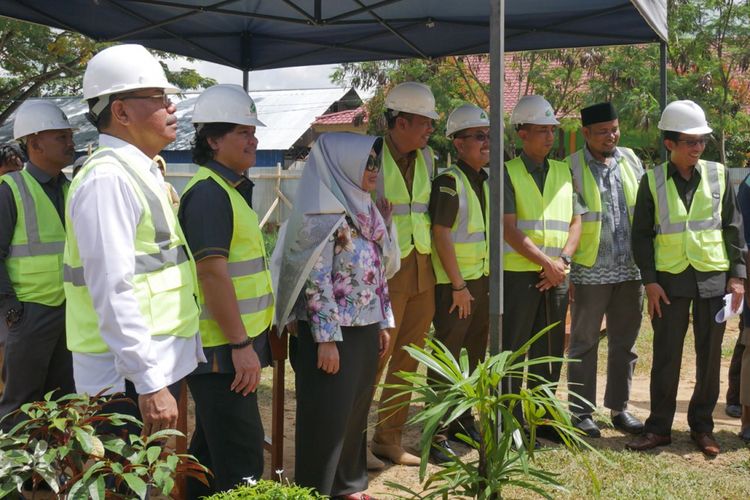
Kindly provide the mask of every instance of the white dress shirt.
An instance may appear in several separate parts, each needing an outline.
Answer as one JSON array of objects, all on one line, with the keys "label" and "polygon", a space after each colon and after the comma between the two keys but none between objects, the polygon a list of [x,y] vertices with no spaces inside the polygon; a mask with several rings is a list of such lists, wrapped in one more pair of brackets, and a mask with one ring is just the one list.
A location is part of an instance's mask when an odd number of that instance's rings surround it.
[{"label": "white dress shirt", "polygon": [[[139,394],[152,393],[178,381],[193,371],[199,362],[206,362],[199,334],[186,338],[167,335],[154,337],[150,333],[142,316],[134,293],[132,280],[135,268],[135,255],[134,242],[137,225],[143,213],[143,207],[121,167],[113,163],[102,162],[88,174],[68,200],[67,210],[76,236],[86,284],[93,301],[102,338],[109,348],[107,353],[73,353],[74,378],[77,392],[95,394],[104,389],[109,393],[124,391],[125,379],[131,381]],[[133,168],[150,172],[158,193],[163,193],[163,178],[154,162],[134,146],[113,136],[101,134],[99,140],[100,147],[110,147]]]}]

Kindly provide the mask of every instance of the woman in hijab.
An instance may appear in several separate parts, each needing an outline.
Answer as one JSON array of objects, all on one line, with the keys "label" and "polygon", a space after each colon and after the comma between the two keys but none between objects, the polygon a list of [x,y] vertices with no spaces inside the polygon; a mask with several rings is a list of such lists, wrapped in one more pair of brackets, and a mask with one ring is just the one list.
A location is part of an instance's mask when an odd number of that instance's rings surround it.
[{"label": "woman in hijab", "polygon": [[378,183],[382,139],[346,133],[323,134],[311,150],[295,201],[295,208],[279,241],[277,304],[277,323],[284,326],[290,316],[298,320],[295,362],[297,409],[295,479],[297,484],[315,488],[323,494],[342,499],[367,499],[366,442],[367,418],[379,356],[386,352],[389,340],[387,329],[395,327],[386,280],[396,272],[400,263],[397,244],[390,229],[391,205],[383,199],[374,204],[371,195]]}]

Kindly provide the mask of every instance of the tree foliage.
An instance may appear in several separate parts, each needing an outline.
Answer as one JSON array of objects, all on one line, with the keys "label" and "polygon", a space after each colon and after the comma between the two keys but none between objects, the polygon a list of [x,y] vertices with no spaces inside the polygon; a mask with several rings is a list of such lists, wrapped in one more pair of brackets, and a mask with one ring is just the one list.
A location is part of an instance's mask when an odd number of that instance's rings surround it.
[{"label": "tree foliage", "polygon": [[[724,162],[730,166],[744,166],[750,148],[750,10],[750,0],[668,0],[669,26],[668,70],[668,100],[691,99],[703,106],[714,132],[704,157]],[[520,97],[529,94],[544,95],[562,119],[562,130],[576,130],[580,125],[578,109],[597,102],[612,101],[619,111],[624,144],[634,148],[645,158],[658,159],[661,141],[657,125],[660,115],[659,48],[657,44],[549,50],[506,54],[505,85]],[[420,60],[340,65],[331,77],[334,81],[374,90],[374,96],[368,105],[371,117],[382,117],[384,95],[394,85],[410,79],[431,85],[442,120],[438,121],[431,145],[440,153],[447,153],[451,147],[442,134],[445,118],[454,106],[466,101],[488,107],[489,83],[479,79],[476,69],[487,56],[449,57],[426,61]],[[506,126],[506,156],[514,155],[515,139]],[[371,120],[370,133],[383,133],[383,123],[378,120]]]},{"label": "tree foliage", "polygon": [[[88,60],[97,52],[110,44],[99,43],[78,33],[58,30],[35,24],[3,18],[0,22],[0,124],[4,123],[11,114],[28,98],[61,95],[77,95],[81,93],[82,77]],[[164,66],[169,80],[181,89],[199,89],[215,84],[215,80],[204,77],[193,69],[169,70],[164,61],[176,59],[174,55],[161,52],[154,52]]]}]

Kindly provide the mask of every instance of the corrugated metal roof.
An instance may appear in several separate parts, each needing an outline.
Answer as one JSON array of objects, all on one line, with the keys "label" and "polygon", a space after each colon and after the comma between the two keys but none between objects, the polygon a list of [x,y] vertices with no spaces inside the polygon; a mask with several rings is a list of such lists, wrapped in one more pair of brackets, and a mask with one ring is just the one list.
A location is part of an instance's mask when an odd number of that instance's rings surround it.
[{"label": "corrugated metal roof", "polygon": [[[288,150],[306,132],[316,118],[322,114],[333,104],[345,96],[352,89],[348,88],[322,88],[318,89],[274,90],[249,91],[255,102],[260,120],[265,123],[267,127],[258,127],[256,132],[259,142],[258,150]],[[87,144],[96,142],[97,136],[95,128],[89,124],[84,115],[88,109],[86,103],[79,97],[49,98],[66,113],[74,127],[79,128],[74,137],[77,151],[85,149]],[[178,132],[177,139],[166,148],[172,150],[188,150],[193,137],[193,127],[190,120],[195,102],[199,94],[187,94],[173,98],[177,102]],[[12,115],[0,129],[0,142],[12,141],[12,128],[14,115]]]}]

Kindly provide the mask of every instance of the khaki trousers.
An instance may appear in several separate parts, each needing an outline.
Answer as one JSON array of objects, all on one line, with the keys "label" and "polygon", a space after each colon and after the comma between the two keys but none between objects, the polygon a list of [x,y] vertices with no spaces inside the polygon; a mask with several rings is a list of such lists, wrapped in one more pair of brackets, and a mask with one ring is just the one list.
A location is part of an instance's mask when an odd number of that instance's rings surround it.
[{"label": "khaki trousers", "polygon": [[[402,347],[412,344],[423,346],[426,335],[432,321],[435,309],[434,297],[435,293],[434,285],[420,292],[411,293],[396,291],[390,293],[396,328],[391,331],[389,351],[381,360],[377,372],[376,383],[381,380],[384,369],[388,366],[385,384],[402,384],[405,382],[394,374],[400,371],[415,371],[419,364]],[[378,421],[373,440],[381,444],[400,445],[403,428],[408,417],[408,404],[392,409],[396,405],[410,400],[409,394],[393,400],[388,400],[398,392],[384,387],[380,399],[380,403],[377,417]]]}]

